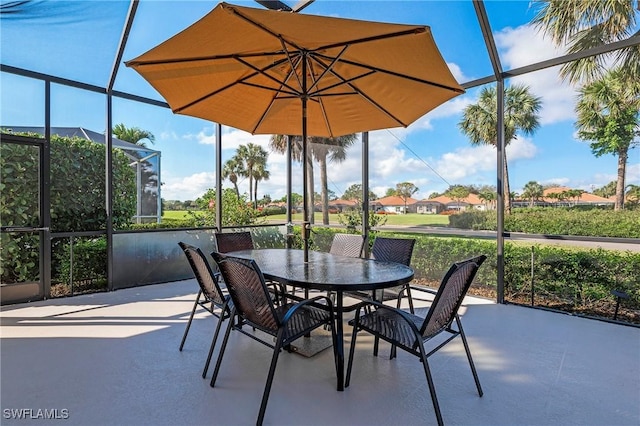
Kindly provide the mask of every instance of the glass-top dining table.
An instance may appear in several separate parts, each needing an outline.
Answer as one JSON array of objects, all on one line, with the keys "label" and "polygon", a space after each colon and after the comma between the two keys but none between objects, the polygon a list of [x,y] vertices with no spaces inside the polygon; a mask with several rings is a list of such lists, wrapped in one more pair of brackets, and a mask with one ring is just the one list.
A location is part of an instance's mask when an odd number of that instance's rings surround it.
[{"label": "glass-top dining table", "polygon": [[308,289],[336,292],[336,299],[334,308],[336,316],[336,331],[338,342],[337,352],[338,356],[337,365],[337,386],[338,392],[344,390],[344,341],[343,318],[344,309],[343,296],[345,292],[377,290],[407,283],[413,279],[414,273],[412,268],[399,263],[378,261],[371,259],[364,259],[341,256],[323,252],[312,251],[308,253],[308,263],[304,262],[304,250],[292,249],[253,249],[227,253],[228,255],[255,260],[266,279],[277,281],[284,285]]}]

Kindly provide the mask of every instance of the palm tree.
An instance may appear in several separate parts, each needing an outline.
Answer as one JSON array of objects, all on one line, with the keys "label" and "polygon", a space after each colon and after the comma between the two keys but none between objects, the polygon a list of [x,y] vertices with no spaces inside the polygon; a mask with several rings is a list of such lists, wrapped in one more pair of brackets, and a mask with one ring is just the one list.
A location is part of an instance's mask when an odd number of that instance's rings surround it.
[{"label": "palm tree", "polygon": [[270,172],[266,168],[266,163],[259,163],[254,166],[253,173],[253,179],[255,183],[253,190],[254,190],[254,208],[258,208],[258,199],[257,194],[258,182],[264,180],[269,180],[270,176]]},{"label": "palm tree", "polygon": [[640,204],[640,185],[629,184],[627,187],[626,198],[627,202],[630,203],[636,204]]},{"label": "palm tree", "polygon": [[488,189],[481,191],[478,195],[479,199],[484,203],[486,208],[489,209],[494,209],[494,203],[497,197],[497,196],[496,192]]},{"label": "palm tree", "polygon": [[593,194],[597,195],[604,198],[608,198],[615,195],[616,193],[617,181],[612,181],[600,188],[595,189],[593,190]]},{"label": "palm tree", "polygon": [[[307,186],[308,193],[307,202],[307,211],[311,212],[310,218],[310,222],[314,223],[314,217],[313,213],[314,209],[314,199],[313,201],[314,186],[313,165],[310,152],[308,152],[307,161]],[[284,135],[272,135],[269,142],[269,146],[271,151],[282,154],[286,154],[288,136]],[[302,136],[292,136],[291,141],[292,159],[299,162],[302,161]]]},{"label": "palm tree", "polygon": [[[505,147],[518,136],[516,132],[520,131],[528,135],[533,133],[539,126],[539,118],[538,113],[541,107],[541,99],[530,93],[528,86],[518,85],[512,85],[505,90],[504,115],[504,135]],[[467,106],[464,110],[462,118],[458,125],[462,131],[469,137],[472,145],[478,145],[487,144],[496,147],[498,139],[497,116],[497,91],[496,86],[482,89],[477,103]],[[503,193],[505,197],[505,213],[511,213],[510,191],[506,153],[506,149],[503,154],[504,174],[504,182]]]},{"label": "palm tree", "polygon": [[566,191],[565,190],[568,201],[569,200],[574,200],[574,205],[577,205],[582,195],[585,191],[580,189],[570,189]]},{"label": "palm tree", "polygon": [[234,185],[236,194],[238,199],[240,199],[239,189],[237,184],[238,180],[238,176],[246,174],[244,170],[244,164],[235,156],[226,161],[224,165],[222,171],[222,177],[231,181]]},{"label": "palm tree", "polygon": [[150,144],[155,144],[155,136],[151,132],[141,129],[137,127],[133,127],[127,128],[123,123],[119,123],[114,126],[112,130],[113,135],[117,138],[121,140],[126,141],[146,148],[146,143],[142,140],[146,139],[152,143]]},{"label": "palm tree", "polygon": [[538,201],[544,194],[544,189],[542,185],[535,181],[530,181],[524,185],[523,190],[522,197],[525,199],[529,199],[529,206],[534,208],[535,201]]},{"label": "palm tree", "polygon": [[323,224],[329,225],[328,198],[328,188],[327,161],[339,163],[346,159],[346,150],[355,142],[357,138],[355,134],[351,134],[333,138],[311,138],[311,148],[314,156],[318,162],[320,167],[321,193],[321,200]]},{"label": "palm tree", "polygon": [[242,176],[249,178],[249,200],[251,203],[254,192],[253,188],[254,178],[254,169],[259,167],[266,168],[266,164],[268,157],[268,152],[260,146],[252,143],[239,146],[236,153],[237,159],[244,164],[243,172]]},{"label": "palm tree", "polygon": [[[638,9],[634,10],[634,0],[533,0],[538,6],[537,13],[532,22],[538,28],[551,38],[557,46],[569,45],[568,53],[578,52],[602,45],[626,39],[640,33],[635,31],[637,14],[640,10],[640,3],[635,4]],[[572,83],[595,80],[604,74],[608,57],[614,56],[615,64],[624,70],[624,79],[631,82],[640,80],[640,48],[636,45],[604,55],[593,56],[568,63],[562,66],[560,75]]]},{"label": "palm tree", "polygon": [[[323,224],[329,224],[328,209],[328,181],[326,164],[328,160],[334,162],[340,162],[346,159],[346,149],[356,141],[356,134],[351,134],[333,138],[308,137],[307,142],[309,146],[307,162],[307,185],[309,193],[307,210],[313,212],[314,210],[314,188],[313,157],[319,162],[321,175],[321,197],[323,217]],[[287,144],[287,136],[283,135],[272,135],[269,144],[271,150],[282,154],[286,152]],[[301,136],[294,136],[292,139],[292,158],[297,161],[302,161],[302,140]],[[313,222],[313,214],[310,215],[311,222]]]},{"label": "palm tree", "polygon": [[576,126],[579,138],[586,141],[592,141],[590,145],[593,154],[597,157],[607,154],[612,154],[618,157],[615,210],[621,210],[624,206],[625,178],[629,150],[639,143],[635,138],[640,135],[640,81],[631,82],[625,79],[625,71],[617,68],[606,73],[603,77],[580,88],[578,101],[575,108],[577,116]]}]

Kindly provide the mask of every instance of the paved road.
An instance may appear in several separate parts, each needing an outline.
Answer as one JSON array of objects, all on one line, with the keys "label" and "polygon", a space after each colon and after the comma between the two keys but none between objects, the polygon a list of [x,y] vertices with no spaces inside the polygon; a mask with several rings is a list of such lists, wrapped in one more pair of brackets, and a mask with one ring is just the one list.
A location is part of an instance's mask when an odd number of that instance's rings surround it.
[{"label": "paved road", "polygon": [[[524,241],[533,244],[546,244],[572,246],[591,248],[601,248],[609,250],[615,250],[636,252],[640,252],[640,239],[636,238],[605,238],[573,236],[539,235],[520,233],[508,233],[504,240],[511,241]],[[496,231],[479,231],[433,226],[403,226],[385,225],[379,230],[387,231],[410,232],[439,235],[462,236],[489,239],[496,239]],[[330,225],[327,227],[336,228],[344,228],[339,225]],[[314,226],[323,226],[315,224]],[[300,223],[293,222],[297,225]]]},{"label": "paved road", "polygon": [[[636,238],[603,238],[572,236],[536,235],[521,233],[508,233],[504,240],[511,241],[525,241],[534,244],[547,244],[576,246],[590,248],[601,248],[611,250],[618,250],[625,251],[640,252],[640,239]],[[496,231],[476,231],[442,227],[422,226],[389,226],[385,225],[382,229],[387,230],[407,231],[411,232],[444,235],[464,236],[471,237],[491,239],[496,239]]]}]

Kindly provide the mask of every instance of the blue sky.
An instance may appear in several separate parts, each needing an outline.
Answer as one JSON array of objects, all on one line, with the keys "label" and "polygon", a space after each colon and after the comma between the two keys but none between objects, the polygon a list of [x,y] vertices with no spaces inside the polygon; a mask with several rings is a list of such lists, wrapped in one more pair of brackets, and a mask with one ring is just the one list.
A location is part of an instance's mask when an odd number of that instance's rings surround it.
[{"label": "blue sky", "polygon": [[[410,180],[420,189],[415,198],[427,198],[431,192],[442,192],[451,184],[496,185],[495,149],[488,146],[472,147],[457,127],[463,108],[476,100],[479,89],[472,89],[446,103],[406,128],[370,132],[370,186],[379,196],[397,183]],[[27,20],[2,20],[0,54],[2,63],[102,86],[107,83],[128,2],[75,2],[38,3],[42,16],[33,15]],[[526,137],[519,135],[507,149],[512,191],[518,192],[530,179],[545,184],[553,183],[589,190],[615,180],[617,159],[613,156],[593,157],[587,143],[576,140],[574,125],[575,88],[559,80],[557,67],[511,79],[506,84],[525,83],[543,102],[540,118],[541,126],[535,134]],[[302,12],[368,20],[428,25],[450,69],[461,83],[489,75],[492,70],[471,1],[316,1]],[[215,124],[206,121],[172,114],[170,110],[114,99],[114,122],[150,130],[157,138],[153,148],[162,151],[162,197],[166,199],[193,199],[215,185]],[[485,4],[504,70],[512,69],[561,55],[565,50],[555,46],[528,24],[535,13],[528,1],[487,1]],[[123,60],[132,59],[183,29],[212,9],[218,3],[205,1],[184,2],[141,0]],[[45,90],[41,83],[3,73],[1,81],[0,125],[42,125],[45,117],[41,105]],[[105,96],[55,85],[52,89],[52,124],[59,126],[81,126],[100,132],[104,131]],[[346,162],[329,165],[329,188],[339,195],[351,184],[361,183],[361,143],[350,148]],[[285,194],[285,158],[277,154],[270,154],[268,166],[272,177],[259,185],[259,197],[266,193],[277,199]],[[157,99],[159,95],[136,73],[120,64],[115,89]],[[233,155],[238,145],[252,142],[267,147],[269,136],[253,136],[238,130],[223,128],[223,162]],[[626,183],[640,184],[640,148],[630,151]],[[301,192],[300,166],[294,168],[294,191]],[[260,8],[256,2],[233,2]],[[248,182],[241,182],[241,190],[248,191]]]}]

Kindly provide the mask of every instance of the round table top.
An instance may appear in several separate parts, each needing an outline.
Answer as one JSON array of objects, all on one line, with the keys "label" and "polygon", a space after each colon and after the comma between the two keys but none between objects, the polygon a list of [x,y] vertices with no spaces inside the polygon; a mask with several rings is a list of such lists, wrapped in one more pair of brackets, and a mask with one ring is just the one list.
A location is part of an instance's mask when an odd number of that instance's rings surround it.
[{"label": "round table top", "polygon": [[272,279],[288,285],[312,289],[335,291],[375,290],[403,284],[411,281],[414,276],[413,268],[397,263],[341,256],[323,252],[309,251],[309,262],[304,264],[304,250],[292,249],[255,249],[249,250],[235,251],[227,254],[233,256],[254,259],[266,278]]}]

